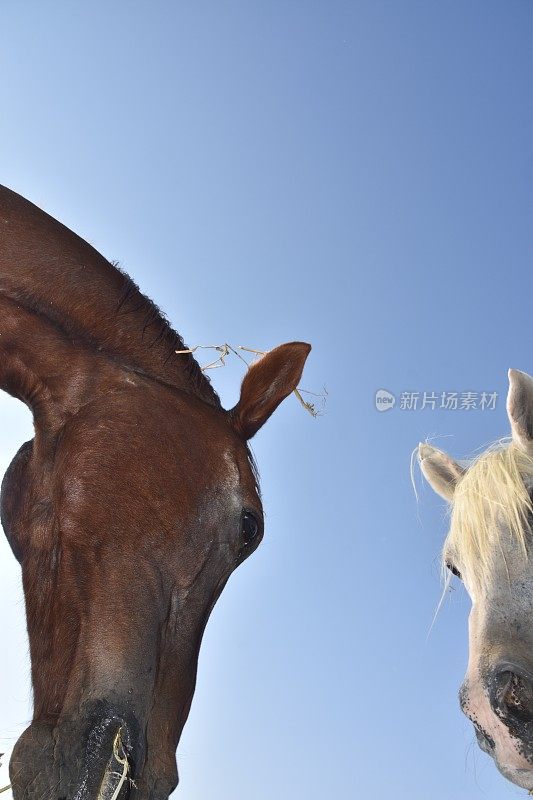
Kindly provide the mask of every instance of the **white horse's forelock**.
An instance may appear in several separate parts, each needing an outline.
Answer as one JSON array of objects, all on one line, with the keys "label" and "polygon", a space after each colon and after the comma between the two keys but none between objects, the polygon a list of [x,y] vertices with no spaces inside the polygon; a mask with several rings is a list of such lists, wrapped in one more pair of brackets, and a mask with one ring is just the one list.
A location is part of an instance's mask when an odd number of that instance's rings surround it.
[{"label": "white horse's forelock", "polygon": [[494,571],[495,560],[499,555],[505,563],[505,554],[501,538],[506,533],[519,547],[525,559],[528,559],[528,535],[533,513],[533,504],[529,493],[533,483],[533,458],[518,447],[512,441],[500,440],[470,462],[468,468],[456,487],[451,505],[451,524],[443,550],[444,565],[451,557],[469,585],[476,592],[487,586]]}]

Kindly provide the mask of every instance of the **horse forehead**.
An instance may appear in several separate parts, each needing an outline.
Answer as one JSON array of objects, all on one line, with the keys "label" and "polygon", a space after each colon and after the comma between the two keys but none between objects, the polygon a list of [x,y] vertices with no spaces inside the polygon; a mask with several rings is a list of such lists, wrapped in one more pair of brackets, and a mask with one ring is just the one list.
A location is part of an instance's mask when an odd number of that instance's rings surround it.
[{"label": "horse forehead", "polygon": [[60,457],[55,462],[64,490],[65,499],[75,506],[89,504],[96,489],[101,498],[113,494],[115,504],[122,505],[130,497],[149,497],[169,509],[186,501],[188,505],[198,504],[206,493],[228,498],[229,494],[248,496],[254,494],[255,482],[246,445],[234,433],[223,414],[184,394],[176,395],[157,390],[149,384],[127,392],[110,395],[92,404],[69,423],[59,446]]},{"label": "horse forehead", "polygon": [[156,462],[162,458],[186,452],[191,463],[196,455],[200,460],[208,455],[215,458],[233,446],[238,449],[224,412],[210,407],[185,393],[171,393],[163,387],[144,381],[139,384],[132,379],[129,391],[119,388],[96,397],[67,422],[62,439],[74,445],[78,452],[83,453],[83,445],[92,452],[103,452],[111,448],[123,449],[129,457],[150,458]]}]

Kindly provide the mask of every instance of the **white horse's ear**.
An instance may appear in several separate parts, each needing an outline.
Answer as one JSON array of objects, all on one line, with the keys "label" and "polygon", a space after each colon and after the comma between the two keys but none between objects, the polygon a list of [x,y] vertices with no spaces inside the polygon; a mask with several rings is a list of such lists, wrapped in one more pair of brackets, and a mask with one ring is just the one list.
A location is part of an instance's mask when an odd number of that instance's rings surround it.
[{"label": "white horse's ear", "polygon": [[447,501],[452,501],[456,486],[459,481],[464,474],[466,469],[444,452],[426,443],[420,443],[418,447],[418,457],[421,469],[428,482],[437,493]]},{"label": "white horse's ear", "polygon": [[515,369],[510,369],[508,373],[509,379],[509,390],[507,400],[507,410],[511,426],[513,442],[526,452],[533,455],[533,378],[526,373]]}]

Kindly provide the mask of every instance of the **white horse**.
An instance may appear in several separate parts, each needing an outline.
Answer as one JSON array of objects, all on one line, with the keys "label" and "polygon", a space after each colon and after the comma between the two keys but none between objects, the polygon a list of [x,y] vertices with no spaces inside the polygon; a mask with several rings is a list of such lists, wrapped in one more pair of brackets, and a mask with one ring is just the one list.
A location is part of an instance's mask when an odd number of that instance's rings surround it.
[{"label": "white horse", "polygon": [[472,601],[469,625],[469,661],[466,677],[459,693],[461,708],[474,725],[480,747],[492,756],[502,774],[517,785],[533,791],[533,398],[533,378],[522,372],[510,369],[507,407],[513,437],[488,448],[482,455],[470,462],[460,462],[426,443],[419,445],[418,456],[423,473],[433,488],[450,504],[451,525],[443,550],[443,565],[462,579]]}]

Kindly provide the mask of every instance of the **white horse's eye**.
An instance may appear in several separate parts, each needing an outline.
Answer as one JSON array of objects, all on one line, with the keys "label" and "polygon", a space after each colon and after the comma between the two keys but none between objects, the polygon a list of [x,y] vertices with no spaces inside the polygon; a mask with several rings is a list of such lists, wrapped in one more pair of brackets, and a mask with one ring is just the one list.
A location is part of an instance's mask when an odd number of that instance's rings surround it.
[{"label": "white horse's eye", "polygon": [[461,580],[462,580],[462,577],[460,572],[459,571],[452,562],[448,561],[446,561],[446,566],[449,571],[455,576]]}]

